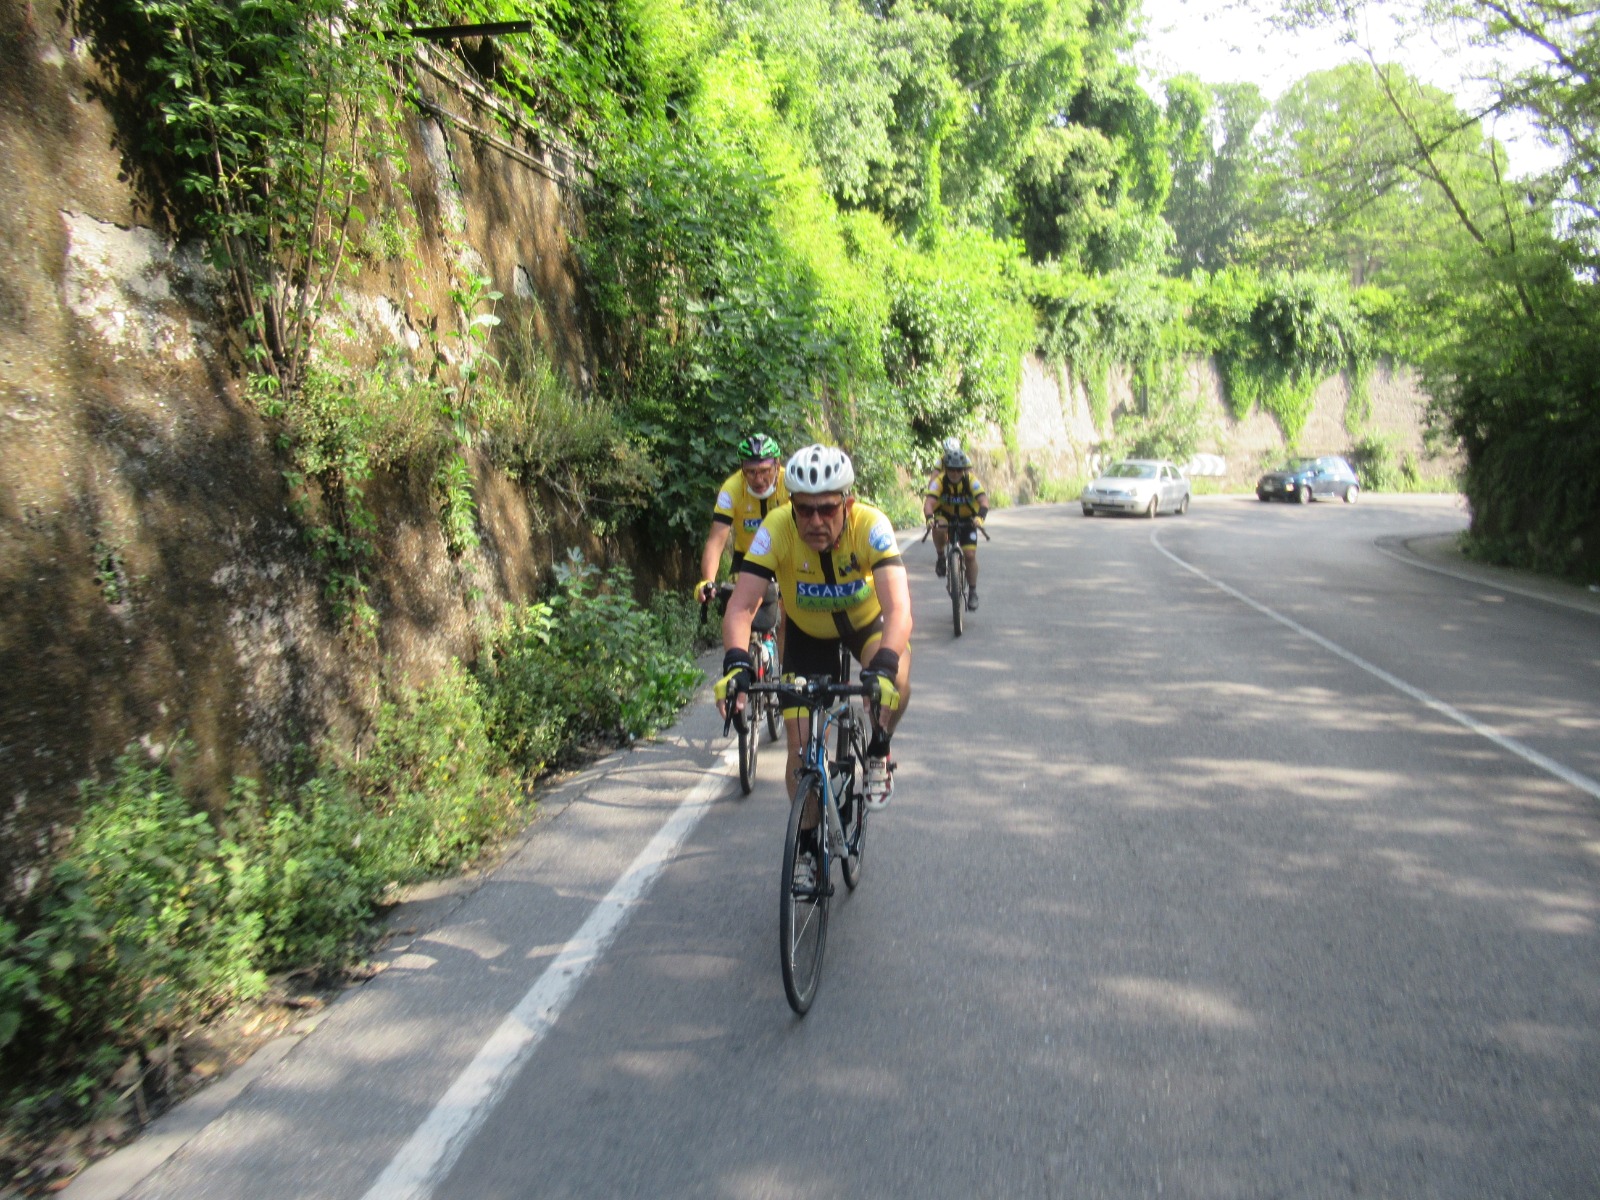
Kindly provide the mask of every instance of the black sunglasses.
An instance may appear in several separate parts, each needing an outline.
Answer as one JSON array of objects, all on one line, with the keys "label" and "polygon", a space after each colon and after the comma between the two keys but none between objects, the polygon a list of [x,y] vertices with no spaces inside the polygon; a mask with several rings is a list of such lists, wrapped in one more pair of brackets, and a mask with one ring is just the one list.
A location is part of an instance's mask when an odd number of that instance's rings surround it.
[{"label": "black sunglasses", "polygon": [[791,505],[797,517],[804,519],[814,519],[818,517],[831,518],[842,506],[843,501],[834,501],[815,504],[810,504],[796,501]]}]

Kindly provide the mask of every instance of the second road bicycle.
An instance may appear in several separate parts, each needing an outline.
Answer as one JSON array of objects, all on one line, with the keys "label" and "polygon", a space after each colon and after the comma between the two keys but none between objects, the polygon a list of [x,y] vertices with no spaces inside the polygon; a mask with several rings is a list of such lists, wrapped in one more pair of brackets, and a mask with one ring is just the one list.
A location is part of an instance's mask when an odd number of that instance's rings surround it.
[{"label": "second road bicycle", "polygon": [[[739,741],[739,776],[742,795],[749,795],[754,786],[760,742],[760,726],[765,723],[769,740],[776,741],[781,729],[781,709],[777,698],[764,694],[753,695],[744,710],[731,719]],[[760,684],[777,680],[781,672],[775,625],[771,628],[759,629],[752,627],[749,646],[753,678]],[[719,612],[724,611],[734,585],[722,582],[717,587],[715,602]],[[700,624],[706,623],[709,600],[701,601]]]}]

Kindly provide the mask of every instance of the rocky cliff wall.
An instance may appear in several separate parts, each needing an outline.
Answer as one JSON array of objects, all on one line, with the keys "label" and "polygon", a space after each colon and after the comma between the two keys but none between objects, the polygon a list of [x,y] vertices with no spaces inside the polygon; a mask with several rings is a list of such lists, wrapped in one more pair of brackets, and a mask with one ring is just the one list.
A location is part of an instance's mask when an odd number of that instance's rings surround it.
[{"label": "rocky cliff wall", "polygon": [[[1028,499],[1047,479],[1080,480],[1092,473],[1110,431],[1096,426],[1085,384],[1059,366],[1032,355],[1023,363],[1017,430],[1009,448],[996,427],[979,444],[991,479],[1015,498]],[[1275,418],[1259,408],[1243,421],[1234,418],[1225,400],[1219,371],[1211,360],[1193,360],[1186,365],[1187,387],[1201,401],[1203,434],[1197,452],[1214,461],[1194,464],[1224,488],[1250,488],[1266,463],[1287,453],[1284,435]],[[1363,428],[1389,439],[1397,455],[1410,454],[1424,478],[1442,480],[1453,476],[1460,463],[1455,456],[1433,457],[1423,438],[1427,400],[1410,368],[1385,364],[1375,367],[1366,385],[1367,414]],[[1312,408],[1298,442],[1297,452],[1307,454],[1348,453],[1355,439],[1345,425],[1351,380],[1341,374],[1322,381],[1314,394]],[[1112,379],[1111,419],[1124,412],[1136,411],[1136,401],[1125,373]]]},{"label": "rocky cliff wall", "polygon": [[[474,621],[496,601],[527,597],[547,570],[556,547],[577,543],[605,555],[583,524],[481,464],[476,473],[483,546],[454,561],[446,550],[428,482],[379,477],[369,496],[380,519],[374,597],[382,618],[377,643],[353,644],[330,616],[321,573],[292,514],[272,431],[242,394],[215,282],[197,246],[174,243],[141,194],[127,135],[102,99],[118,90],[84,40],[51,8],[0,0],[0,659],[0,901],[27,891],[34,867],[74,815],[76,782],[104,768],[131,741],[159,749],[181,733],[193,742],[193,782],[219,798],[232,775],[286,762],[297,747],[330,732],[347,742],[358,736],[379,672],[416,676],[473,649]],[[461,124],[490,125],[470,94],[425,73],[412,107],[410,189],[419,236],[413,265],[371,265],[346,298],[349,318],[369,339],[416,345],[428,322],[452,312],[449,290],[465,268],[483,272],[503,295],[501,316],[533,326],[557,363],[581,385],[591,372],[569,235],[578,220],[578,165],[547,147],[500,132],[494,141],[469,135]]]}]

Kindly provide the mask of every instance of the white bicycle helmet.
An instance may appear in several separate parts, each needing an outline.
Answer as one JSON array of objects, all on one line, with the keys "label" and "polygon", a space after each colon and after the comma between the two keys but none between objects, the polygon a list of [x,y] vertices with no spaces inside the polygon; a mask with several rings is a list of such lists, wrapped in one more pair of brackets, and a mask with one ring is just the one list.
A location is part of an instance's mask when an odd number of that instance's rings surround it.
[{"label": "white bicycle helmet", "polygon": [[852,463],[848,455],[839,448],[818,443],[799,450],[788,461],[785,472],[786,488],[791,495],[845,492],[853,485],[855,477]]}]

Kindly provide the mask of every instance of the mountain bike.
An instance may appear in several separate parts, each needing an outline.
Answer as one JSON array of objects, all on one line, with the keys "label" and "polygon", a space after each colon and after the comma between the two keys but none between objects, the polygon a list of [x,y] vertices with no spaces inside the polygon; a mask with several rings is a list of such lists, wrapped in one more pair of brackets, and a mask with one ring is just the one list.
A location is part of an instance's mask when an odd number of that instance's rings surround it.
[{"label": "mountain bike", "polygon": [[[749,795],[754,786],[760,741],[759,732],[761,724],[765,723],[770,740],[777,741],[782,725],[781,706],[776,697],[764,693],[759,696],[752,695],[744,710],[733,717],[732,723],[739,740],[739,776],[742,795]],[[764,630],[752,626],[749,647],[755,681],[762,683],[778,680],[781,670],[774,617],[772,625]],[[723,613],[734,586],[730,582],[717,585],[715,600],[719,613]],[[710,600],[701,600],[700,625],[705,625]]]},{"label": "mountain bike", "polygon": [[[868,743],[872,727],[862,699],[870,693],[865,685],[849,683],[849,653],[842,650],[839,681],[826,677],[750,685],[751,700],[761,694],[785,708],[803,707],[810,712],[810,733],[801,759],[801,769],[786,829],[781,878],[779,922],[781,970],[787,1001],[795,1013],[804,1017],[816,994],[825,947],[830,900],[833,894],[832,865],[837,859],[846,886],[852,892],[859,884],[863,870],[867,813],[864,790]],[[834,753],[829,755],[830,730],[834,738]]]},{"label": "mountain bike", "polygon": [[[963,634],[965,615],[969,605],[970,586],[965,555],[962,550],[961,539],[969,535],[974,528],[987,540],[991,540],[985,528],[969,516],[943,519],[946,527],[945,564],[945,581],[951,601],[954,635],[958,637]],[[922,540],[926,540],[937,522],[930,518]]]}]

